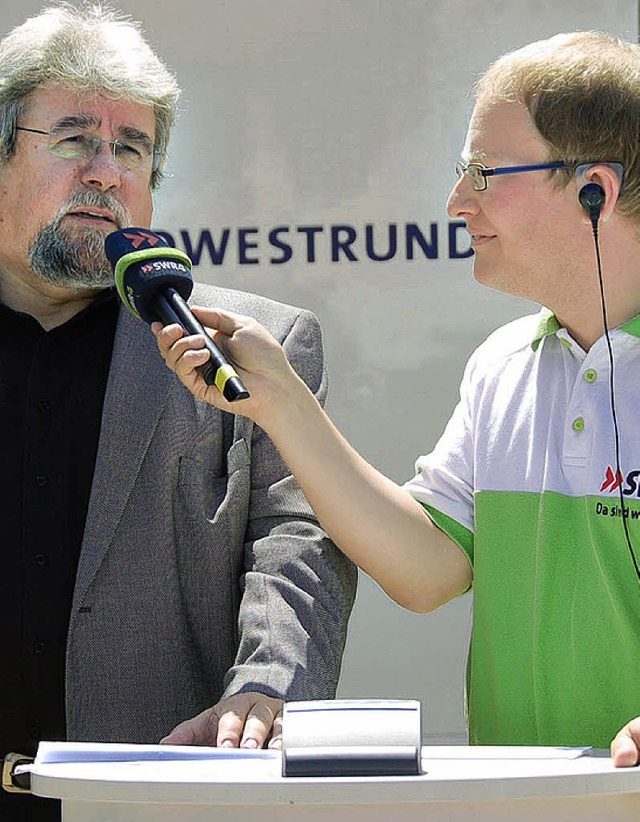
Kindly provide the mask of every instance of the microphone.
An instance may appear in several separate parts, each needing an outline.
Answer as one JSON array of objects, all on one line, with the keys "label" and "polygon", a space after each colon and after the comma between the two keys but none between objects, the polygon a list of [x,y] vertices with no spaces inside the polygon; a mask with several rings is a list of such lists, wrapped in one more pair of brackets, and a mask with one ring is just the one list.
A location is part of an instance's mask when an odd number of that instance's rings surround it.
[{"label": "microphone", "polygon": [[210,360],[202,366],[203,378],[208,385],[215,385],[228,402],[249,398],[249,394],[238,375],[189,308],[186,301],[192,293],[191,260],[184,252],[168,245],[162,236],[147,229],[133,227],[115,231],[105,238],[105,252],[114,272],[116,288],[124,304],[134,315],[150,324],[158,320],[165,325],[177,323],[190,335],[199,334],[204,335],[205,345],[210,354]]}]

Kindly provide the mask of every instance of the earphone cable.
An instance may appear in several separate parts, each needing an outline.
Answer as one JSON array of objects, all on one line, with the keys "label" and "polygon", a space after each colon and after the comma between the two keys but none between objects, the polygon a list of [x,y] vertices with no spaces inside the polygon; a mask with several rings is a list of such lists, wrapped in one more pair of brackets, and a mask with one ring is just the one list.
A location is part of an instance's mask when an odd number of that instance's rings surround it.
[{"label": "earphone cable", "polygon": [[614,359],[608,324],[602,270],[597,223],[597,218],[592,220],[592,224],[596,255],[598,275],[604,332],[608,353],[609,363],[609,379],[611,412],[613,421],[615,452],[615,480],[618,484],[622,523],[627,545],[630,553],[638,580],[640,580],[640,569],[629,533],[627,520],[628,510],[624,498],[620,454],[620,445],[619,430],[615,403],[614,382]]}]

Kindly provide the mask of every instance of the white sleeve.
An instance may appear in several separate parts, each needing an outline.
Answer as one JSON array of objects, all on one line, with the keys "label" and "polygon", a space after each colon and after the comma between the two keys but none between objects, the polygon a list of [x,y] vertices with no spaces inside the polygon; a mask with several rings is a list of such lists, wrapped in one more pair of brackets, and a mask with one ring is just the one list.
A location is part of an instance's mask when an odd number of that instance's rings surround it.
[{"label": "white sleeve", "polygon": [[450,517],[469,531],[474,533],[474,448],[473,397],[475,393],[473,385],[474,361],[473,356],[466,367],[460,389],[460,399],[443,433],[432,452],[417,459],[415,465],[415,476],[403,486],[416,500]]}]

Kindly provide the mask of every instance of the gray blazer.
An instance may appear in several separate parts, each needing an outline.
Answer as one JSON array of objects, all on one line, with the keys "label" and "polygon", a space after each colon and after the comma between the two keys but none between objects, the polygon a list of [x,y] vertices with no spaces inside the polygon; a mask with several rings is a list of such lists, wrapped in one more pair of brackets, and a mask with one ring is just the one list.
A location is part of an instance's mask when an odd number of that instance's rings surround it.
[{"label": "gray blazer", "polygon": [[[255,690],[289,699],[331,698],[335,692],[355,585],[355,569],[321,531],[309,506],[266,434],[248,419],[221,412],[192,397],[164,364],[148,326],[121,308],[104,405],[100,440],[74,595],[67,646],[66,694],[68,738],[73,740],[156,742],[177,724],[232,694]],[[257,318],[281,342],[293,366],[322,401],[326,385],[319,325],[312,313],[241,292],[196,285],[192,302],[228,309]]]}]

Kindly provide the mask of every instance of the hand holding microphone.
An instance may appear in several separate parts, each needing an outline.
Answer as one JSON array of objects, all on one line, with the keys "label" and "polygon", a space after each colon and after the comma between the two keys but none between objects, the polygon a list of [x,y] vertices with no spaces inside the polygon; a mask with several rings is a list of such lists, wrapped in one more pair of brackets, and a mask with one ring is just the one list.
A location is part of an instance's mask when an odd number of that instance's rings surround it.
[{"label": "hand holding microphone", "polygon": [[177,322],[188,335],[199,334],[203,336],[211,358],[203,367],[203,378],[208,385],[215,385],[229,403],[248,398],[249,394],[236,372],[193,314],[186,302],[192,292],[191,261],[185,253],[168,245],[161,236],[147,229],[133,227],[120,230],[109,234],[105,241],[106,254],[114,270],[115,282],[119,294],[125,306],[137,317],[149,323],[159,321],[166,325]]}]

